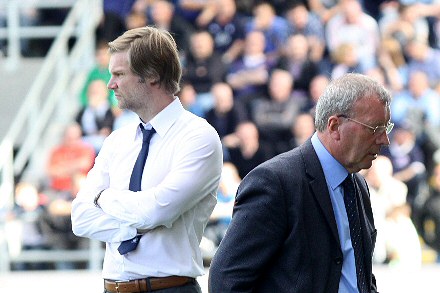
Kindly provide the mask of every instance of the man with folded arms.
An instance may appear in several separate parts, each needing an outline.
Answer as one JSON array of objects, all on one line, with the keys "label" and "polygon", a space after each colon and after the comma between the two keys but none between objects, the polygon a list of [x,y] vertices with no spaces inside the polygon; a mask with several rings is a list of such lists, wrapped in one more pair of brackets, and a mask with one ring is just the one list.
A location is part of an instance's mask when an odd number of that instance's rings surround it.
[{"label": "man with folded arms", "polygon": [[112,76],[107,87],[114,91],[120,108],[134,111],[140,118],[139,123],[130,124],[115,131],[106,139],[86,180],[73,203],[72,212],[72,228],[76,235],[106,242],[106,249],[103,266],[104,292],[147,292],[159,290],[163,292],[202,292],[196,278],[204,273],[203,261],[199,245],[207,222],[216,202],[216,195],[222,168],[222,153],[220,140],[215,130],[204,120],[185,110],[175,94],[179,91],[181,70],[176,43],[167,31],[150,27],[131,29],[109,44],[111,56],[109,67]]}]

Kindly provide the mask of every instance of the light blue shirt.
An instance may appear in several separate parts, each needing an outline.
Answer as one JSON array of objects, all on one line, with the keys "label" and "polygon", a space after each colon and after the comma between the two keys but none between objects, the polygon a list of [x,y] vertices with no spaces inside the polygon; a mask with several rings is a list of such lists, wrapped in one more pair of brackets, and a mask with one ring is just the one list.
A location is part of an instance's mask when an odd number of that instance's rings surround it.
[{"label": "light blue shirt", "polygon": [[333,208],[343,255],[343,260],[342,273],[339,285],[338,293],[349,293],[358,292],[354,252],[351,241],[350,234],[349,224],[343,198],[343,190],[342,183],[348,174],[347,170],[332,156],[319,140],[316,131],[311,140],[313,146],[316,152],[324,172],[325,177]]}]

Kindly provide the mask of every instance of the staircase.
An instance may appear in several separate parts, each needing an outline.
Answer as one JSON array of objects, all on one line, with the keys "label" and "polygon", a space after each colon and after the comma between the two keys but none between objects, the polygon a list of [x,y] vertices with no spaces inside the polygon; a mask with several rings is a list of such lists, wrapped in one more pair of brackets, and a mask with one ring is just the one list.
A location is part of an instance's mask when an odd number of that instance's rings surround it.
[{"label": "staircase", "polygon": [[[102,16],[102,0],[76,0],[55,38],[45,58],[35,58],[23,59],[15,54],[0,59],[0,198],[0,272],[9,271],[11,262],[23,259],[31,260],[35,259],[35,255],[22,254],[18,256],[11,256],[9,252],[6,237],[4,216],[13,205],[14,197],[15,179],[19,176],[32,183],[38,183],[39,177],[44,176],[44,167],[46,155],[51,146],[58,142],[62,128],[66,123],[70,122],[78,106],[78,95],[82,87],[87,73],[94,63],[95,30]],[[91,240],[89,249],[82,252],[80,256],[62,251],[37,251],[38,256],[54,262],[70,257],[76,259],[81,257],[87,259],[91,270],[101,267],[102,253],[99,242]],[[19,5],[20,1],[0,1],[0,10],[7,2],[8,11],[12,11],[15,5]],[[10,43],[17,43],[17,37],[13,34],[8,34]],[[30,28],[16,28],[14,32],[18,34],[23,33]],[[52,0],[39,0],[38,4],[53,2],[61,2]],[[0,30],[0,38],[4,31]],[[75,40],[73,45],[69,42]]]},{"label": "staircase", "polygon": [[[9,44],[17,43],[17,35],[25,37],[29,34],[29,30],[37,34],[38,29],[47,30],[52,33],[56,29],[56,36],[45,58],[35,58],[24,59],[12,53],[0,59],[0,123],[0,210],[11,208],[13,199],[14,179],[29,171],[29,166],[35,166],[34,170],[41,174],[41,166],[37,162],[43,158],[41,154],[46,150],[49,143],[55,143],[54,134],[60,125],[70,120],[78,104],[78,95],[88,71],[94,63],[95,30],[102,16],[102,0],[72,0],[73,5],[62,26],[58,28],[46,27],[21,27],[7,28],[0,31],[0,37],[7,35]],[[7,7],[8,15],[11,19],[17,18],[13,12],[18,13],[17,5],[21,5],[19,1],[4,2],[0,0],[0,8]],[[35,1],[35,5],[48,5],[59,2],[52,0]],[[8,25],[17,24],[17,21],[8,21]],[[8,52],[14,52],[13,45]],[[35,178],[34,173],[29,176]],[[75,40],[72,46],[71,41]]]},{"label": "staircase", "polygon": [[9,128],[16,116],[32,84],[40,69],[44,59],[42,58],[28,58],[22,59],[17,68],[13,70],[8,69],[4,64],[6,61],[3,56],[0,60],[0,75],[1,79],[0,86],[0,141],[4,139]]}]

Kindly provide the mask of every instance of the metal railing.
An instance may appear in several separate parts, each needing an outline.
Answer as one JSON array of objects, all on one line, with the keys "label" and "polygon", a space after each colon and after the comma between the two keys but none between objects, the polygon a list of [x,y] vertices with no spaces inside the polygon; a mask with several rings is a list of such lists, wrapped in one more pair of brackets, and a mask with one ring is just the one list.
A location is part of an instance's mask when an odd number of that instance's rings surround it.
[{"label": "metal railing", "polygon": [[32,9],[61,8],[70,8],[75,4],[76,0],[43,0],[33,1],[11,0],[0,0],[0,15],[3,10],[6,26],[4,27],[0,27],[0,40],[7,40],[7,51],[6,62],[7,68],[12,70],[18,67],[21,57],[21,52],[20,43],[21,39],[50,38],[54,38],[61,32],[61,26],[52,25],[54,26],[20,26],[20,15],[22,10],[32,8]]},{"label": "metal railing", "polygon": [[[86,74],[94,63],[95,39],[95,30],[102,17],[102,0],[84,0],[70,1],[64,0],[62,1],[38,1],[46,4],[50,2],[74,3],[67,16],[46,56],[39,72],[34,81],[6,135],[0,145],[0,211],[9,209],[13,204],[14,176],[23,172],[27,162],[31,161],[34,151],[47,134],[49,127],[52,123],[71,119],[72,110],[77,108],[79,91],[85,79]],[[9,42],[16,43],[17,38],[10,35],[11,31],[17,30],[19,38],[27,34],[25,28],[18,28],[12,29],[8,27]],[[16,9],[17,0],[8,0],[8,11]],[[91,260],[92,264],[96,266],[97,260]],[[72,47],[70,43],[73,37],[75,41]],[[18,149],[14,157],[13,155],[14,148]],[[18,25],[13,20],[9,24]],[[1,266],[0,270],[6,270]],[[1,261],[0,266],[5,262]],[[26,28],[31,31],[34,29]],[[2,259],[4,258],[2,250]]]}]

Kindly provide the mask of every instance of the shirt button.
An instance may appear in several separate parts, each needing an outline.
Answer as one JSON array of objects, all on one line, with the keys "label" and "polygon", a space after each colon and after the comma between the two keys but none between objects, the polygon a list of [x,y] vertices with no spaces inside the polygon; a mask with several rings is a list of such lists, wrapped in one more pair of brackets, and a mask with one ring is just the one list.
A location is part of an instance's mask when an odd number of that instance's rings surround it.
[{"label": "shirt button", "polygon": [[340,265],[341,264],[343,259],[341,258],[343,257],[336,257],[334,260],[337,265]]}]

